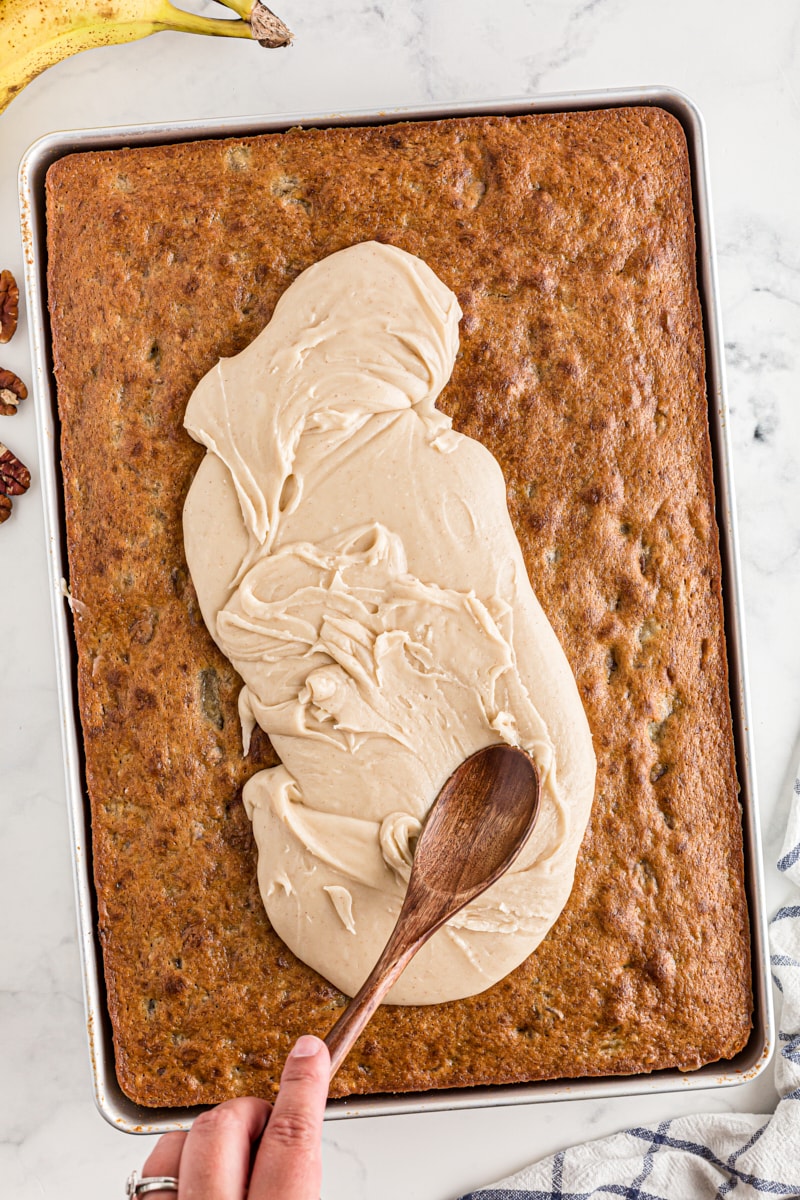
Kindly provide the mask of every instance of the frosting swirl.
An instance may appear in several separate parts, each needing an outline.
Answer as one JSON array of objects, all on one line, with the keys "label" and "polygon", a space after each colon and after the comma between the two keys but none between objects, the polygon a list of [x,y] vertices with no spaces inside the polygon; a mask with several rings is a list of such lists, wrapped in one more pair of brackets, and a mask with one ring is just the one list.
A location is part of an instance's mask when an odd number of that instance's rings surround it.
[{"label": "frosting swirl", "polygon": [[365,242],[324,259],[303,273],[284,294],[265,330],[237,358],[221,361],[199,384],[188,404],[185,427],[209,449],[188,494],[183,522],[187,557],[208,629],[245,680],[239,703],[246,743],[255,721],[267,731],[283,763],[250,779],[243,794],[259,848],[259,884],[270,921],[294,952],[349,995],[356,991],[379,955],[399,912],[421,823],[445,779],[468,754],[495,741],[521,745],[536,759],[543,784],[538,826],[512,870],[432,937],[388,996],[393,1003],[439,1003],[479,992],[507,974],[535,948],[567,901],[593,792],[594,766],[590,735],[569,666],[531,590],[506,507],[503,474],[484,446],[455,432],[434,404],[456,361],[459,308],[455,297],[422,261],[393,247]]}]

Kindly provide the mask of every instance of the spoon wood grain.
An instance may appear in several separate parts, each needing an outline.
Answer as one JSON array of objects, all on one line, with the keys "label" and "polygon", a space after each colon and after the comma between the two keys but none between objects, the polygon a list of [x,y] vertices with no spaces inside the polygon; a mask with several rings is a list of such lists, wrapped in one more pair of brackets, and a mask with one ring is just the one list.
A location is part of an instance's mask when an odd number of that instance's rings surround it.
[{"label": "spoon wood grain", "polygon": [[325,1039],[331,1055],[331,1079],[387,993],[418,950],[451,917],[491,886],[513,863],[533,829],[539,810],[539,779],[535,765],[524,751],[503,744],[486,747],[466,759],[447,780],[433,805],[417,843],[406,895],[392,934],[370,975]]}]

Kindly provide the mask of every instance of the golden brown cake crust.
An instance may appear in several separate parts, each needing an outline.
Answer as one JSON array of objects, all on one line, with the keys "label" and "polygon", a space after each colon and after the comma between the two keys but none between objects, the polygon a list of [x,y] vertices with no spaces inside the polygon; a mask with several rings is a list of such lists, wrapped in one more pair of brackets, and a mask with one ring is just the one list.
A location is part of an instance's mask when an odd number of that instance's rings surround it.
[{"label": "golden brown cake crust", "polygon": [[48,172],[49,294],[61,422],[71,587],[75,599],[79,683],[101,934],[120,1085],[144,1105],[185,1105],[274,1091],[281,1063],[297,1034],[326,1032],[344,1002],[336,990],[295,959],[267,925],[256,882],[254,846],[239,791],[254,770],[275,760],[263,735],[243,761],[236,704],[239,679],[209,639],[198,610],[182,551],[181,506],[202,451],[181,428],[185,404],[196,382],[221,357],[239,353],[262,328],[291,279],[317,259],[357,241],[377,237],[422,257],[457,294],[463,308],[460,357],[439,405],[496,455],[506,476],[510,510],[534,587],[575,671],[599,758],[596,800],[568,907],[536,953],[512,975],[482,995],[450,1005],[379,1011],[336,1081],[336,1093],[407,1090],[694,1066],[737,1053],[751,1030],[749,944],[724,642],[688,160],[681,126],[661,109],[639,108],[520,118],[475,118],[356,129],[294,130],[282,135],[68,156]]}]

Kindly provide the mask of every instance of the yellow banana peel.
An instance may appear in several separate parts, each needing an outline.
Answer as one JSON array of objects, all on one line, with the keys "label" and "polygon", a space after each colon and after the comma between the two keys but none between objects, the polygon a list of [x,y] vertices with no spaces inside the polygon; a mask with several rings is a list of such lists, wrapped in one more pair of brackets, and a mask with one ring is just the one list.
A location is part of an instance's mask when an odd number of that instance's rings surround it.
[{"label": "yellow banana peel", "polygon": [[238,15],[238,19],[205,17],[183,10],[165,0],[0,0],[0,114],[23,88],[42,71],[69,56],[88,49],[133,41],[164,30],[253,39],[268,47],[287,45],[293,37],[287,27],[258,0],[224,0],[225,5]]}]

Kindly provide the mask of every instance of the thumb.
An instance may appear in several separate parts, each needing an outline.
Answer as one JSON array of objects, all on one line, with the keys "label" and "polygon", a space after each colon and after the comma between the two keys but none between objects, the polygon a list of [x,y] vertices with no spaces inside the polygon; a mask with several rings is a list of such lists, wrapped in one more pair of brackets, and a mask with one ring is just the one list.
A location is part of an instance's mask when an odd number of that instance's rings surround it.
[{"label": "thumb", "polygon": [[322,1124],[329,1083],[330,1059],[326,1044],[314,1036],[302,1036],[290,1053],[283,1070],[279,1093],[261,1141],[251,1177],[249,1200],[319,1200],[321,1186],[321,1146]]}]

